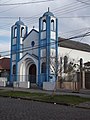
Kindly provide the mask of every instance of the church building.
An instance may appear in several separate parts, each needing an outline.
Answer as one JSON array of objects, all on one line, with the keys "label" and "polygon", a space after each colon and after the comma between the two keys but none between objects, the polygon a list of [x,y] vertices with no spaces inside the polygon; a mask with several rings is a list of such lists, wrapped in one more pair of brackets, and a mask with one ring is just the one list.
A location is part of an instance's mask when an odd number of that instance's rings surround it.
[{"label": "church building", "polygon": [[[86,71],[88,70],[83,67],[84,63],[85,63],[90,61],[90,45],[74,41],[69,40],[61,39],[58,36],[58,20],[54,15],[53,13],[49,11],[49,8],[48,11],[43,14],[39,19],[39,28],[38,32],[34,27],[29,33],[28,28],[20,19],[11,27],[11,53],[10,72],[10,83],[11,83],[16,87],[30,88],[32,84],[44,89],[53,90],[59,77],[62,77],[63,83],[66,82],[60,87],[64,87],[68,85],[74,84],[75,81],[75,86],[79,84],[82,86],[79,88],[85,88],[85,82],[90,86],[90,82],[88,81],[84,81],[86,80],[87,76],[85,76],[85,71],[86,70]],[[80,78],[76,77],[76,73],[79,72],[82,76]],[[62,84],[62,82],[58,85]],[[80,73],[84,73],[84,74],[82,74]]]},{"label": "church building", "polygon": [[[11,28],[11,65],[10,82],[18,82],[19,84],[19,86],[23,86],[28,88],[30,87],[30,83],[34,83],[41,87],[42,87],[44,81],[45,82],[56,82],[54,81],[58,78],[57,77],[55,73],[56,71],[50,69],[50,60],[54,58],[57,59],[58,59],[58,21],[54,14],[49,11],[49,8],[48,11],[44,13],[42,17],[39,18],[39,31],[38,31],[33,28],[28,34],[28,27],[22,22],[20,18],[19,19]],[[57,69],[57,65],[55,62],[55,66]]]}]

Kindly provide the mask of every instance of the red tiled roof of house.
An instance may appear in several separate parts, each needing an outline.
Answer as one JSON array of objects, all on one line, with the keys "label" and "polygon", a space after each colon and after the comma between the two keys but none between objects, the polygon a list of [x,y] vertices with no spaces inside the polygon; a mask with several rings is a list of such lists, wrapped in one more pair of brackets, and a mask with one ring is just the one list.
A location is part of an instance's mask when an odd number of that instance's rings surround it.
[{"label": "red tiled roof of house", "polygon": [[3,70],[1,69],[6,70],[10,70],[10,58],[1,58],[0,61],[0,69]]}]

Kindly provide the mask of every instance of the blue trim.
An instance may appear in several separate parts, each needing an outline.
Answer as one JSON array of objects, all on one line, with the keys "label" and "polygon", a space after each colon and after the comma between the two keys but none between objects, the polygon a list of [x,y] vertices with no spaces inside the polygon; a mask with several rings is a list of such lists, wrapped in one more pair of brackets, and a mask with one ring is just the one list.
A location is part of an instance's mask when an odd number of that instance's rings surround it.
[{"label": "blue trim", "polygon": [[47,47],[46,52],[46,81],[49,82],[50,80],[50,76],[49,78],[50,74],[50,44],[49,46],[50,42],[50,35],[51,37],[50,32],[51,32],[50,29],[50,16],[46,16],[47,25],[46,28],[46,38],[47,44],[46,49]]},{"label": "blue trim", "polygon": [[24,37],[23,41],[34,31],[39,34],[39,32],[37,30],[33,29],[25,36],[25,39]]},{"label": "blue trim", "polygon": [[[58,62],[58,19],[56,19],[56,58]],[[57,74],[58,64],[56,62],[56,74]],[[56,75],[56,81],[58,76],[58,75]]]},{"label": "blue trim", "polygon": [[19,55],[19,51],[18,53],[19,49],[20,37],[20,25],[17,25],[17,35],[16,44],[17,42],[16,47],[16,82],[18,79],[18,65]]},{"label": "blue trim", "polygon": [[13,38],[12,40],[13,36],[13,27],[11,27],[11,49],[10,62],[10,82],[12,83],[13,82],[12,77],[12,42]]},{"label": "blue trim", "polygon": [[[56,18],[56,22],[53,23],[56,24],[56,30],[52,30],[55,32],[56,32],[56,39],[54,40],[55,39],[51,39],[51,30],[52,32],[51,27],[51,16],[47,15],[46,18],[46,30],[42,30],[41,26],[42,22],[41,21],[43,17],[42,16],[39,20],[39,44],[40,46],[38,55],[39,57],[38,71],[39,69],[38,74],[38,75],[42,73],[39,72],[41,72],[40,68],[41,69],[40,67],[41,63],[41,58],[44,58],[42,57],[41,56],[41,49],[46,49],[46,76],[45,74],[46,82],[52,81],[50,79],[50,77],[52,74],[50,72],[50,55],[51,47],[50,43],[53,41],[54,42],[55,40],[55,48],[52,48],[56,50],[55,51],[56,58],[58,61],[58,22]],[[46,38],[45,39],[41,39],[41,32],[44,32],[42,31],[46,31]],[[43,79],[39,77],[40,82],[39,85],[43,83],[45,81],[41,80]],[[56,69],[58,66],[56,62],[56,64]],[[55,75],[55,77],[58,77],[54,74],[53,77]],[[54,79],[56,80],[57,78]]]},{"label": "blue trim", "polygon": [[38,55],[39,58],[38,63],[38,86],[42,87],[41,86],[41,79],[40,75],[41,69],[41,61],[40,63],[41,59],[41,52],[40,51],[41,47],[40,49],[41,45],[40,43],[41,37],[41,17],[39,20],[39,35],[38,46],[39,44]]},{"label": "blue trim", "polygon": [[41,24],[41,17],[39,20],[39,43],[38,41],[39,45],[38,54],[39,59],[38,64],[38,84],[41,88],[42,85],[41,78],[41,29],[42,31]]},{"label": "blue trim", "polygon": [[[11,68],[10,72],[11,70],[10,75],[10,81],[14,82],[12,81],[14,81],[12,77],[13,73],[13,68],[12,64],[15,63],[17,63],[13,65],[16,65],[16,72],[15,79],[17,82],[18,78],[18,63],[20,59],[20,55],[19,50],[21,50],[23,45],[21,43],[20,45],[21,39],[23,37],[20,37],[21,35],[20,36],[21,32],[20,34],[21,25],[17,25],[13,25],[11,29],[11,57],[10,68],[11,66],[10,70]],[[15,29],[12,29],[16,26],[17,28],[17,37],[16,37],[12,34],[14,34],[13,30]],[[14,60],[13,62],[12,57],[13,52],[14,53],[15,50],[16,56],[16,61]],[[16,45],[13,45],[12,43],[15,37],[16,41]],[[25,26],[26,28],[26,35],[28,31],[28,30],[27,26]],[[16,47],[15,48],[15,46],[16,46]]]}]

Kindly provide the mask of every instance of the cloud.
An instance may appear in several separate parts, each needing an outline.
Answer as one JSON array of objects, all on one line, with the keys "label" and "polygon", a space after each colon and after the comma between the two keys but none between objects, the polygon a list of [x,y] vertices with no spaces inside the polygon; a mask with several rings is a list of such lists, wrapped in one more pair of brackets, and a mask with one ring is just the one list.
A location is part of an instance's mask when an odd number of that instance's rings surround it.
[{"label": "cloud", "polygon": [[[7,56],[7,58],[10,54],[10,43],[4,42],[2,43],[0,43],[0,52],[1,56]],[[6,53],[6,51],[7,51],[7,52]],[[2,52],[3,52],[3,53],[2,54]]]},{"label": "cloud", "polygon": [[[69,5],[67,4],[73,3],[73,7],[74,6],[74,2],[79,3],[77,4],[83,5],[80,3],[76,2],[76,0],[56,0],[53,2],[51,2],[36,4],[23,5],[17,6],[10,6],[0,7],[0,16],[5,17],[16,17],[14,18],[10,18],[0,19],[0,41],[3,41],[2,36],[5,37],[10,40],[10,31],[11,31],[10,29],[13,24],[15,24],[15,23],[18,19],[18,17],[34,17],[34,20],[33,18],[29,18],[25,19],[26,18],[21,19],[25,22],[25,24],[29,26],[30,30],[34,25],[36,29],[37,27],[38,29],[39,22],[38,18],[41,17],[42,16],[44,12],[46,12],[48,7],[50,7],[50,11],[55,13],[56,18],[57,17],[59,16],[58,20],[59,22],[58,29],[59,27],[59,33],[63,33],[67,31],[72,31],[76,29],[80,29],[85,27],[89,27],[90,25],[90,18],[65,18],[63,19],[59,17],[65,16],[69,16],[73,17],[74,16],[78,16],[76,17],[81,16],[90,15],[90,8],[88,7],[84,9],[85,8],[81,9],[77,10],[79,11],[74,11],[67,14],[64,14],[60,15],[59,13],[62,11],[60,10],[63,6],[63,10]],[[8,50],[9,48],[9,44],[7,40],[6,41],[4,44],[0,42],[0,51],[5,49]],[[11,1],[7,2],[9,3],[24,2],[22,1],[24,0],[13,0]],[[71,35],[69,32],[68,36],[66,34],[65,37],[71,36],[69,35]],[[55,11],[56,9],[58,12],[58,14],[57,15]],[[2,2],[2,3],[6,1],[5,0],[3,1]],[[26,2],[29,0],[24,1]],[[62,36],[62,34],[59,35]],[[84,4],[83,6],[85,7]],[[30,0],[32,1],[34,0]],[[77,7],[76,5],[75,7]],[[37,18],[35,18],[36,16]]]},{"label": "cloud", "polygon": [[11,31],[7,30],[0,29],[0,36],[2,36],[7,37],[5,36],[9,37],[10,36],[10,32]]}]

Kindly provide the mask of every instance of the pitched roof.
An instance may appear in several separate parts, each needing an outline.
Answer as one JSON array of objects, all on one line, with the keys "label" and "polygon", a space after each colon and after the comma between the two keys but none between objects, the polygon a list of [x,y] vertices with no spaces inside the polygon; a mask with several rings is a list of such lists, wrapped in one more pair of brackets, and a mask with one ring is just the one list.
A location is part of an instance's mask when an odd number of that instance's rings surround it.
[{"label": "pitched roof", "polygon": [[90,66],[90,62],[87,62],[83,64],[86,66]]},{"label": "pitched roof", "polygon": [[83,43],[71,40],[62,38],[59,37],[58,40],[59,43],[58,44],[59,47],[63,47],[72,49],[79,50],[83,51],[90,52],[90,45]]},{"label": "pitched roof", "polygon": [[33,28],[24,38],[23,41],[31,34],[31,32],[35,31],[36,33],[40,33],[38,31]]},{"label": "pitched roof", "polygon": [[0,61],[0,69],[3,70],[10,70],[10,58],[1,58]]}]

